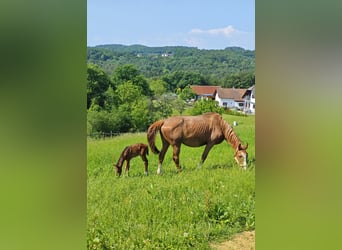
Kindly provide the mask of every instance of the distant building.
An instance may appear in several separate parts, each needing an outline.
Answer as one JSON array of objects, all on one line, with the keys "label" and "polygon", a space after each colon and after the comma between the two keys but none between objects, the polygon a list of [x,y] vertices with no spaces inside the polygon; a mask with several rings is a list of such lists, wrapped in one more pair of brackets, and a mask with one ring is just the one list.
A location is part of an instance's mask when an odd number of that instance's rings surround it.
[{"label": "distant building", "polygon": [[161,56],[164,57],[168,57],[172,55],[173,54],[166,53],[162,53]]},{"label": "distant building", "polygon": [[255,85],[251,86],[253,87],[248,88],[246,92],[243,97],[245,101],[244,107],[243,111],[246,113],[255,114]]},{"label": "distant building", "polygon": [[216,94],[215,99],[218,103],[219,106],[232,109],[243,110],[245,101],[243,98],[244,94],[246,93],[247,89],[233,88],[218,88]]},{"label": "distant building", "polygon": [[196,95],[196,100],[203,99],[210,99],[215,100],[215,96],[217,91],[217,88],[220,88],[220,86],[216,86],[200,85],[192,85],[190,86],[193,91]]},{"label": "distant building", "polygon": [[190,87],[196,95],[196,100],[205,99],[211,99],[217,101],[218,106],[226,108],[240,110],[247,114],[255,114],[255,85],[247,89],[237,88],[223,88],[219,86],[197,85],[191,85]]}]

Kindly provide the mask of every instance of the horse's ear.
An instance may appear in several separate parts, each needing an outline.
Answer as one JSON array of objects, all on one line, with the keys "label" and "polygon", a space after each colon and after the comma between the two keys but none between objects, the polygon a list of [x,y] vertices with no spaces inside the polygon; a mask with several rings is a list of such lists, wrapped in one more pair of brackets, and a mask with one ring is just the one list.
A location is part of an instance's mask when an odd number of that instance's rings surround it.
[{"label": "horse's ear", "polygon": [[244,146],[240,143],[238,147],[238,150],[246,150],[248,148],[248,144],[247,142],[246,146]]}]

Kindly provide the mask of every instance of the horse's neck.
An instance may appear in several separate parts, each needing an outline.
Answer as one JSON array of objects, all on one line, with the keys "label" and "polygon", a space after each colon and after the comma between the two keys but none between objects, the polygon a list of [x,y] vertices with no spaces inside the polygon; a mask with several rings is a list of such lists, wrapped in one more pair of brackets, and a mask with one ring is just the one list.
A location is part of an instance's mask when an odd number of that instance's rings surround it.
[{"label": "horse's neck", "polygon": [[124,160],[124,157],[121,155],[116,165],[119,167],[123,167],[122,166]]},{"label": "horse's neck", "polygon": [[129,146],[125,147],[121,154],[119,159],[117,163],[118,168],[119,167],[122,167],[123,163],[126,159],[126,157],[127,153],[126,153],[129,147],[127,147]]},{"label": "horse's neck", "polygon": [[238,136],[237,136],[233,130],[233,129],[226,121],[222,119],[221,124],[225,138],[230,145],[236,150],[241,142],[241,141]]}]

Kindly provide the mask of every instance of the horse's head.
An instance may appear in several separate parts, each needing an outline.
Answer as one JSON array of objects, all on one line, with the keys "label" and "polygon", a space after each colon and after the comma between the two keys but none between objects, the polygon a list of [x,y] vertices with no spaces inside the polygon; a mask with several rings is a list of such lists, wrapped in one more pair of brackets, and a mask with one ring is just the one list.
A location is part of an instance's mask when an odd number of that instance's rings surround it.
[{"label": "horse's head", "polygon": [[248,148],[248,144],[245,145],[247,146],[242,146],[241,142],[235,152],[234,158],[241,168],[242,166],[245,171],[247,167],[248,155],[248,154],[246,150]]},{"label": "horse's head", "polygon": [[121,176],[122,170],[123,169],[116,164],[114,164],[115,170],[116,170],[116,174],[118,177]]}]

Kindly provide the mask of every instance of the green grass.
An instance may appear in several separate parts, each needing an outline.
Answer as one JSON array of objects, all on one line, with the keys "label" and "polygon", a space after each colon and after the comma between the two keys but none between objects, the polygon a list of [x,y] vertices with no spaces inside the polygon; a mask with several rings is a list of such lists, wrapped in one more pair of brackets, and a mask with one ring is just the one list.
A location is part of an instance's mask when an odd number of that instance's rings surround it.
[{"label": "green grass", "polygon": [[[238,126],[234,128],[241,140],[250,144],[248,149],[250,162],[248,170],[244,171],[233,162],[233,150],[225,141],[213,148],[201,169],[197,169],[204,147],[199,148],[181,147],[180,162],[183,168],[183,172],[178,174],[172,159],[172,151],[170,147],[163,164],[163,175],[156,175],[158,156],[150,153],[149,158],[149,176],[144,176],[143,161],[139,158],[132,159],[131,164],[130,177],[116,177],[112,166],[117,160],[124,147],[137,142],[146,142],[146,133],[127,134],[109,139],[101,140],[88,140],[88,168],[87,245],[88,249],[209,249],[209,243],[223,238],[227,239],[236,233],[255,228],[255,174],[254,170],[255,148],[254,117],[242,117],[223,115],[229,122],[238,121]],[[158,134],[157,146],[162,145]]]}]

